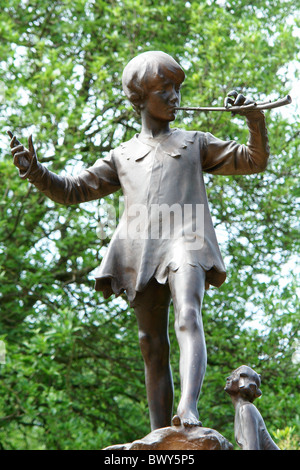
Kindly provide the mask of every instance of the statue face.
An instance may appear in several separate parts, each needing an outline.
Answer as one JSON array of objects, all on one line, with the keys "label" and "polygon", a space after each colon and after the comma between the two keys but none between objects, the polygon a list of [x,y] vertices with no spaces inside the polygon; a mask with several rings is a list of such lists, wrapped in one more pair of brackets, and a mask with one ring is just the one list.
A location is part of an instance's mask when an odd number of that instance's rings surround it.
[{"label": "statue face", "polygon": [[233,373],[226,379],[226,384],[224,389],[227,393],[232,394],[237,393],[239,390],[239,377],[237,374]]},{"label": "statue face", "polygon": [[145,114],[155,120],[166,121],[173,121],[176,116],[176,112],[175,107],[178,107],[180,103],[180,85],[172,80],[171,77],[166,76],[156,75],[151,80],[151,84],[148,91],[147,96],[143,104],[142,111]]},{"label": "statue face", "polygon": [[235,394],[239,393],[245,396],[251,400],[261,395],[261,391],[259,390],[260,382],[260,376],[253,370],[247,366],[242,366],[235,370],[226,380],[225,391],[230,394]]}]

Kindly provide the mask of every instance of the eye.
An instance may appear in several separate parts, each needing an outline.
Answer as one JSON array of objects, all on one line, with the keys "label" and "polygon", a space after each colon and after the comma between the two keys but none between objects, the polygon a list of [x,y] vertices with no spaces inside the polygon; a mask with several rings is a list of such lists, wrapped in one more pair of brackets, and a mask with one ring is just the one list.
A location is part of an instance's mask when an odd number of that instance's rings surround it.
[{"label": "eye", "polygon": [[155,92],[158,93],[162,94],[166,92],[166,91],[165,87],[159,87],[155,89]]}]

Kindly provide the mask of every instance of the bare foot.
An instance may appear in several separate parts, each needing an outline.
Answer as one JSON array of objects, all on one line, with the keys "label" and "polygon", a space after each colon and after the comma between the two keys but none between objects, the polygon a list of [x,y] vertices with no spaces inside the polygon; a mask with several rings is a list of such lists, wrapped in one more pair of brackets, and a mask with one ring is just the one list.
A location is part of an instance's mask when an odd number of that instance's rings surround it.
[{"label": "bare foot", "polygon": [[202,427],[202,425],[201,421],[196,418],[182,418],[182,424],[186,427],[190,427],[197,426]]},{"label": "bare foot", "polygon": [[198,418],[198,413],[197,415],[193,413],[190,411],[191,412],[183,413],[179,413],[173,417],[172,422],[173,426],[178,426],[182,425],[186,427],[190,427],[197,426],[202,427],[202,423],[201,422]]}]

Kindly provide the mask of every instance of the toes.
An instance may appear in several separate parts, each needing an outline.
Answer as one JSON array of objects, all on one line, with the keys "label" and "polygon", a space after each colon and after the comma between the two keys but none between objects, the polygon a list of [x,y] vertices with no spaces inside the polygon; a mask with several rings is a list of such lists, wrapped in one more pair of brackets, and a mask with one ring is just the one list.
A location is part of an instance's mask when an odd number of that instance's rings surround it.
[{"label": "toes", "polygon": [[183,419],[182,422],[185,428],[186,427],[193,427],[195,426],[202,427],[202,425],[201,421],[193,419]]},{"label": "toes", "polygon": [[181,426],[181,420],[179,416],[177,415],[175,415],[172,419],[172,424],[175,426]]}]

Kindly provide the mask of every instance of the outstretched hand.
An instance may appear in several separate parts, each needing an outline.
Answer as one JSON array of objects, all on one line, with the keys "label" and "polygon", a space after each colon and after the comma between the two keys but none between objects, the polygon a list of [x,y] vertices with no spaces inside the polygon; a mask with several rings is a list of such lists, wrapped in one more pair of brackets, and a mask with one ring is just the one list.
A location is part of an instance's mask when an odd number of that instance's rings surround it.
[{"label": "outstretched hand", "polygon": [[22,145],[12,133],[11,131],[8,131],[8,134],[11,138],[10,146],[13,157],[14,157],[13,162],[15,166],[19,168],[23,172],[28,170],[31,165],[33,161],[37,159],[35,150],[33,144],[31,134],[28,140],[28,149]]}]

